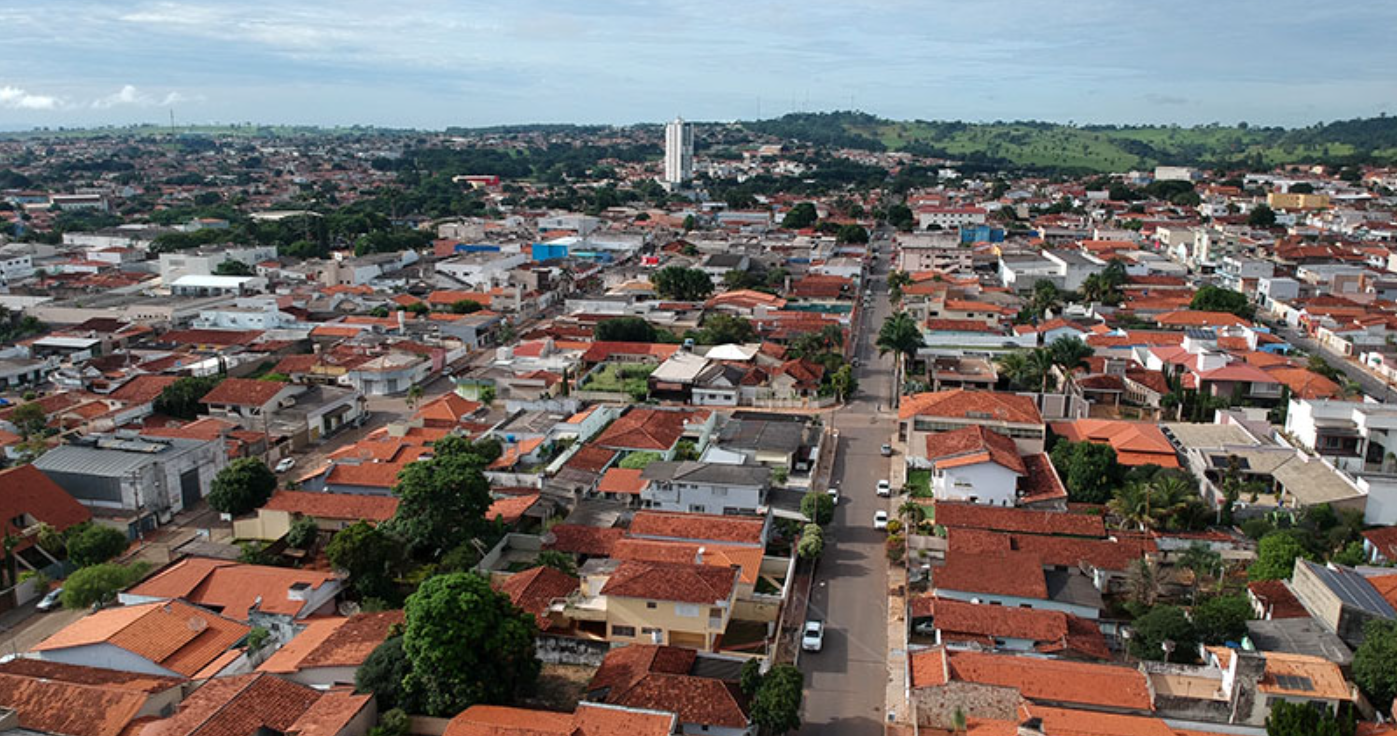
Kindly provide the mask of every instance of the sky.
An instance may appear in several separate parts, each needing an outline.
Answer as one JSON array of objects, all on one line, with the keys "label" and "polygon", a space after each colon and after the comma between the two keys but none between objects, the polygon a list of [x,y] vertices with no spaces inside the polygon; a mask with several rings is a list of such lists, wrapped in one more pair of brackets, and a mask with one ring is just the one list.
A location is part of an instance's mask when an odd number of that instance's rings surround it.
[{"label": "sky", "polygon": [[961,120],[1033,119],[1059,122],[1300,125],[1397,111],[1397,3],[1299,0],[854,0],[492,0],[328,0],[46,0],[0,8],[0,128],[168,123],[171,109],[177,123],[354,124],[424,128],[541,122],[610,123],[658,122],[675,116],[716,121],[773,117],[793,111],[859,109],[894,119]]}]

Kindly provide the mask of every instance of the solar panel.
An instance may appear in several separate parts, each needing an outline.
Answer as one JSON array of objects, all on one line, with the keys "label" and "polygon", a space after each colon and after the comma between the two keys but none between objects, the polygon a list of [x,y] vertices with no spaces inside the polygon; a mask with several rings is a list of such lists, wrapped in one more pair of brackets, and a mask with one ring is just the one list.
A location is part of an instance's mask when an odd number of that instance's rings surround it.
[{"label": "solar panel", "polygon": [[1310,692],[1314,690],[1313,682],[1309,677],[1289,675],[1277,675],[1276,678],[1277,683],[1282,689],[1299,692]]}]

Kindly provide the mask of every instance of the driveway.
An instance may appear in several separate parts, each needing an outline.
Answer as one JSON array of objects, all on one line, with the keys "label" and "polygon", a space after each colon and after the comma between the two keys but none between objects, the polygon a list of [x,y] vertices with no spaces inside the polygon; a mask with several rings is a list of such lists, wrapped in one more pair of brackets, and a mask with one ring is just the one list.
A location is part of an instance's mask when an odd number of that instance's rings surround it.
[{"label": "driveway", "polygon": [[841,437],[832,475],[841,490],[841,500],[817,570],[807,616],[825,621],[827,627],[823,652],[801,654],[801,668],[807,674],[802,734],[825,736],[882,735],[887,671],[887,562],[883,547],[884,533],[871,528],[875,510],[890,508],[889,500],[875,496],[876,480],[889,477],[890,460],[880,454],[880,446],[888,441],[894,429],[895,415],[887,410],[892,386],[892,357],[879,358],[872,344],[878,326],[891,309],[886,296],[886,256],[891,247],[881,242],[884,258],[880,260],[872,302],[857,336],[855,355],[860,359],[858,395],[842,410],[831,415]]}]

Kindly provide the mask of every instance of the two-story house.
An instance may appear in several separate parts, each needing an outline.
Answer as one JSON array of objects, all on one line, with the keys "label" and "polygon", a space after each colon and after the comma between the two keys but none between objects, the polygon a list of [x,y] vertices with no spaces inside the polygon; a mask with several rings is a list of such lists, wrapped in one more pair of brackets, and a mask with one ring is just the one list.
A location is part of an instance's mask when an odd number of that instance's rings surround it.
[{"label": "two-story house", "polygon": [[945,391],[921,393],[905,397],[899,410],[899,438],[906,442],[909,461],[918,458],[924,459],[928,435],[936,433],[976,426],[992,429],[1013,439],[1020,453],[1033,454],[1043,453],[1046,427],[1033,398],[1008,393],[954,389]]},{"label": "two-story house", "polygon": [[662,461],[649,464],[640,476],[649,483],[641,492],[641,500],[646,507],[670,511],[731,514],[755,512],[764,505],[772,469],[758,464],[730,464],[688,461],[678,462]]},{"label": "two-story house", "polygon": [[644,562],[632,560],[590,560],[579,572],[582,578],[581,587],[565,604],[565,615],[577,622],[582,630],[600,633],[607,641],[631,644],[663,644],[709,652],[714,650],[727,627],[737,595],[738,569],[695,564]]}]

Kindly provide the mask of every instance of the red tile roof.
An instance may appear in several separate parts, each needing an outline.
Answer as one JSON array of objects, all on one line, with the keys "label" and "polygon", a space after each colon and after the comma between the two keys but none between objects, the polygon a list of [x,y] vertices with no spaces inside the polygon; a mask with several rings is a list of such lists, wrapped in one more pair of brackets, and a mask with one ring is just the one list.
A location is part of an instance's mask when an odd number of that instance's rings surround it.
[{"label": "red tile roof", "polygon": [[442,736],[668,736],[677,728],[673,713],[645,711],[583,702],[579,704],[574,712],[569,714],[501,706],[475,705],[453,718]]},{"label": "red tile roof", "polygon": [[292,585],[305,584],[316,590],[325,585],[337,585],[335,576],[329,573],[309,570],[298,570],[194,557],[189,557],[176,562],[129,589],[129,594],[157,598],[181,598],[200,605],[221,610],[225,616],[237,620],[246,620],[249,611],[261,598],[259,611],[296,616],[301,613],[306,602],[292,599],[288,595]]},{"label": "red tile roof", "polygon": [[1278,580],[1248,582],[1249,597],[1259,604],[1266,619],[1310,618],[1310,614],[1291,591],[1284,581]]},{"label": "red tile roof", "polygon": [[72,736],[121,736],[146,704],[148,695],[139,691],[0,673],[0,703],[16,712],[19,726],[34,731]]},{"label": "red tile roof", "polygon": [[953,549],[947,553],[944,566],[932,570],[932,589],[976,593],[1034,599],[1047,599],[1048,592],[1041,559],[1035,555],[1021,552],[1004,551],[975,553]]},{"label": "red tile roof", "polygon": [[1071,442],[1080,442],[1084,441],[1110,445],[1116,452],[1118,461],[1126,465],[1154,464],[1161,467],[1174,468],[1180,467],[1175,449],[1156,424],[1142,422],[1096,419],[1082,419],[1070,422],[1053,422],[1050,426],[1054,433]]},{"label": "red tile roof", "polygon": [[170,671],[185,676],[192,676],[221,656],[250,631],[249,627],[180,601],[170,601],[105,609],[78,620],[33,647],[34,651],[50,651],[105,643],[128,651]]},{"label": "red tile roof", "polygon": [[600,595],[701,604],[712,604],[730,599],[738,578],[736,570],[689,564],[675,564],[629,561],[622,561],[610,575],[600,591]]},{"label": "red tile roof", "polygon": [[948,680],[976,683],[1016,689],[1026,700],[1044,703],[1055,703],[1139,711],[1152,711],[1153,701],[1145,676],[1134,668],[1029,657],[971,652],[948,652],[940,646],[911,654],[913,687],[939,686]]},{"label": "red tile roof", "polygon": [[625,530],[617,528],[605,528],[582,525],[561,523],[553,526],[546,535],[552,539],[545,543],[545,548],[559,551],[596,557],[609,557],[615,543],[625,535]]},{"label": "red tile roof", "polygon": [[668,410],[645,408],[633,408],[615,421],[593,441],[598,446],[624,450],[666,451],[673,447],[683,434],[686,423],[701,421],[707,418],[708,412],[704,410]]},{"label": "red tile roof", "polygon": [[1067,499],[1067,491],[1049,456],[1043,453],[1022,456],[1027,473],[1018,479],[1019,503],[1029,505]]},{"label": "red tile roof", "polygon": [[617,451],[588,444],[581,448],[569,458],[563,467],[576,469],[599,474],[613,462],[618,454]]},{"label": "red tile roof", "polygon": [[926,440],[927,459],[932,461],[934,467],[940,469],[951,468],[988,462],[993,462],[1021,476],[1027,472],[1013,440],[991,429],[976,425],[950,431],[928,434]]},{"label": "red tile roof", "polygon": [[1004,393],[956,389],[945,391],[916,394],[904,398],[898,414],[902,420],[923,416],[1029,424],[1043,424],[1041,414],[1031,398]]},{"label": "red tile roof", "polygon": [[[0,535],[21,535],[26,530],[15,525],[15,520],[28,516],[39,522],[46,523],[60,531],[90,520],[93,516],[87,508],[78,502],[61,487],[33,465],[26,464],[0,471],[0,488],[4,488],[4,493],[0,493]],[[17,549],[27,548],[33,543],[33,539],[23,538]]]},{"label": "red tile roof", "polygon": [[766,522],[764,518],[650,510],[635,512],[628,533],[629,537],[722,542],[737,544],[762,545]]},{"label": "red tile roof", "polygon": [[290,732],[293,725],[322,695],[316,690],[269,674],[254,673],[211,680],[185,699],[174,716],[147,724],[138,736],[249,736],[266,727],[284,733]]},{"label": "red tile roof", "polygon": [[201,403],[213,405],[226,405],[250,407],[261,407],[268,403],[290,384],[284,382],[236,378],[227,378],[200,399]]},{"label": "red tile roof", "polygon": [[996,507],[972,503],[940,502],[935,507],[936,523],[946,527],[957,527],[1032,534],[1059,535],[1104,538],[1106,534],[1105,522],[1101,516],[1060,512]]},{"label": "red tile roof", "polygon": [[540,630],[546,630],[551,627],[552,622],[545,614],[553,600],[565,597],[579,589],[579,579],[549,566],[539,566],[509,576],[496,586],[500,591],[509,596],[510,600],[522,610],[533,615]]},{"label": "red tile roof", "polygon": [[333,618],[312,620],[304,631],[274,653],[258,670],[264,672],[290,672],[319,667],[360,667],[377,646],[389,637],[390,629],[404,622],[404,613],[401,609],[378,612],[357,614],[347,618]]},{"label": "red tile roof", "polygon": [[357,521],[362,520],[378,523],[386,521],[395,515],[399,501],[398,497],[339,493],[277,490],[263,508],[267,510],[284,511],[320,519]]},{"label": "red tile roof", "polygon": [[610,493],[628,495],[639,495],[648,483],[640,477],[644,470],[613,467],[607,470],[601,479],[596,489],[597,493]]},{"label": "red tile roof", "polygon": [[181,678],[76,665],[23,657],[0,663],[0,673],[4,674],[65,682],[80,685],[100,686],[108,689],[125,690],[148,693],[159,693],[181,685],[185,681]]},{"label": "red tile roof", "polygon": [[143,404],[152,402],[161,394],[164,389],[178,380],[178,376],[145,374],[136,376],[108,395],[111,399],[128,404]]}]

